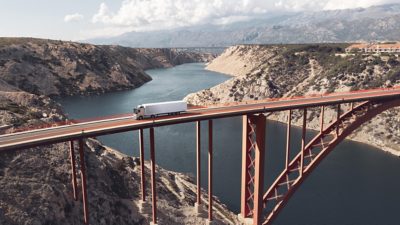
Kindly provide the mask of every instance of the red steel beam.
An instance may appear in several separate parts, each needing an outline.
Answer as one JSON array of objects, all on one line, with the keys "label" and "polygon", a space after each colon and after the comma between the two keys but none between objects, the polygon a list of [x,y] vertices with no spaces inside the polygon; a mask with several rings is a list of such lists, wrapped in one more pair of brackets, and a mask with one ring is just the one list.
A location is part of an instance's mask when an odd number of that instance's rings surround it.
[{"label": "red steel beam", "polygon": [[287,131],[286,148],[286,157],[285,168],[287,171],[290,161],[290,148],[291,132],[291,124],[292,110],[289,110],[288,113]]},{"label": "red steel beam", "polygon": [[254,191],[254,195],[253,218],[253,225],[260,225],[263,221],[262,213],[263,207],[263,197],[264,175],[264,170],[265,148],[265,139],[266,119],[264,115],[260,114],[259,116],[251,118],[256,125],[256,139],[255,154],[255,158]]},{"label": "red steel beam", "polygon": [[242,120],[242,169],[241,190],[241,216],[244,218],[248,217],[251,209],[247,203],[247,201],[251,194],[249,189],[248,188],[248,184],[250,180],[250,176],[248,172],[248,169],[250,165],[252,159],[250,154],[249,149],[251,145],[249,137],[250,127],[248,115],[243,115]]},{"label": "red steel beam", "polygon": [[321,106],[320,122],[320,133],[322,133],[324,129],[324,116],[325,106]]},{"label": "red steel beam", "polygon": [[208,122],[208,130],[209,128],[208,135],[208,203],[209,201],[208,208],[208,220],[211,221],[213,220],[213,214],[212,210],[213,202],[213,195],[212,191],[213,181],[213,122],[214,121],[210,120]]},{"label": "red steel beam", "polygon": [[145,201],[146,199],[146,195],[145,178],[145,170],[144,153],[144,143],[143,139],[144,135],[143,133],[143,129],[140,129],[139,132],[139,140],[140,156],[141,174],[141,185],[142,201]]},{"label": "red steel beam", "polygon": [[70,141],[70,160],[71,166],[72,178],[71,182],[72,180],[73,193],[73,197],[76,202],[77,198],[77,186],[76,169],[75,160],[74,145],[74,141]]},{"label": "red steel beam", "polygon": [[156,191],[155,172],[155,149],[154,132],[154,128],[149,128],[150,132],[150,151],[151,171],[151,179],[152,199],[152,218],[153,224],[157,224],[157,214],[156,195]]},{"label": "red steel beam", "polygon": [[200,121],[196,121],[196,162],[197,186],[197,197],[196,201],[199,206],[201,203],[201,123]]},{"label": "red steel beam", "polygon": [[84,148],[84,144],[83,139],[79,139],[79,144],[80,164],[81,175],[82,189],[83,204],[84,216],[84,224],[89,224],[89,215],[88,206],[87,193],[86,170],[85,165]]},{"label": "red steel beam", "polygon": [[300,169],[300,176],[304,175],[303,174],[304,164],[304,153],[306,142],[306,130],[307,108],[304,108],[303,113],[303,118],[302,133],[301,148],[301,152]]},{"label": "red steel beam", "polygon": [[337,106],[337,120],[336,133],[336,137],[340,136],[339,135],[340,118],[340,114],[341,108],[339,103]]},{"label": "red steel beam", "polygon": [[[285,195],[282,201],[277,204],[267,217],[264,223],[265,225],[272,224],[272,223],[279,213],[287,203],[290,198],[306,178],[317,166],[332,150],[338,144],[356,129],[366,122],[370,120],[377,115],[390,108],[396,107],[400,106],[400,100],[394,100],[392,101],[388,101],[376,106],[373,106],[374,103],[366,102],[354,106],[354,109],[352,109],[343,114],[340,119],[342,121],[349,119],[352,119],[350,126],[346,123],[339,137],[335,139],[314,158],[305,171],[304,175],[294,183]],[[306,149],[309,149],[317,143],[322,141],[323,137],[335,132],[336,121],[331,122],[323,132],[318,134],[307,144]],[[267,202],[269,197],[273,195],[276,188],[279,184],[285,181],[286,171],[283,171],[264,195],[264,201]],[[291,168],[296,165],[299,160],[300,154],[298,154],[292,161],[290,165]],[[357,115],[359,112],[365,113],[362,115]],[[364,108],[368,108],[366,112]]]}]

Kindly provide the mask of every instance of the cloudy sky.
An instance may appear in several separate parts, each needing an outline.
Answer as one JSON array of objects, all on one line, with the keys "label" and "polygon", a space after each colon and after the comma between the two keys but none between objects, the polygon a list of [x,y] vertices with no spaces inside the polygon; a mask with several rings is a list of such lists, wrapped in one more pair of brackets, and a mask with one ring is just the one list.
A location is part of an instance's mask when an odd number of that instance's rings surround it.
[{"label": "cloudy sky", "polygon": [[399,2],[400,0],[104,0],[100,1],[94,0],[36,0],[32,1],[20,0],[0,0],[0,36],[22,36],[69,40],[82,40],[97,37],[107,37],[119,35],[126,32],[167,29],[205,24],[224,24],[251,19],[281,12],[330,10],[363,7]]}]

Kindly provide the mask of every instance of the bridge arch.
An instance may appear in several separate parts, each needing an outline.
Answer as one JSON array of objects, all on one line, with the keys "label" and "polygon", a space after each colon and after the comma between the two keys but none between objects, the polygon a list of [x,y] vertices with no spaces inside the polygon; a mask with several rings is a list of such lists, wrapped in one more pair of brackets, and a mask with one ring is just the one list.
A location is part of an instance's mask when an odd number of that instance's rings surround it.
[{"label": "bridge arch", "polygon": [[[348,110],[341,114],[341,104],[337,105],[337,118],[325,127],[323,125],[323,120],[321,120],[321,129],[319,133],[306,144],[305,140],[306,118],[307,108],[304,108],[303,121],[303,128],[302,147],[298,154],[290,161],[287,160],[286,166],[263,195],[260,203],[258,203],[256,193],[260,193],[260,190],[255,190],[246,197],[243,197],[243,190],[242,193],[242,205],[248,206],[246,211],[241,210],[241,216],[246,217],[253,217],[253,224],[257,225],[262,224],[266,225],[271,224],[281,211],[298,188],[328,154],[341,142],[355,130],[365,123],[384,111],[395,107],[400,106],[400,100],[388,100],[384,101],[367,101],[361,102],[356,105],[352,103]],[[258,170],[263,170],[263,166],[259,168],[252,167],[253,173],[249,172],[245,174],[250,175],[249,180],[254,181],[262,178],[258,174],[264,175]],[[258,143],[250,143],[249,147],[255,150]],[[290,129],[291,111],[289,111],[288,122],[288,129]],[[251,165],[255,165],[258,159],[253,156],[254,160],[250,160]],[[321,106],[321,118],[323,118],[325,106]],[[253,182],[251,188],[257,189]],[[290,143],[290,131],[287,138]],[[247,204],[243,204],[244,199]],[[249,187],[246,188],[248,193]],[[246,151],[251,152],[251,149]],[[286,154],[289,154],[288,149]]]}]

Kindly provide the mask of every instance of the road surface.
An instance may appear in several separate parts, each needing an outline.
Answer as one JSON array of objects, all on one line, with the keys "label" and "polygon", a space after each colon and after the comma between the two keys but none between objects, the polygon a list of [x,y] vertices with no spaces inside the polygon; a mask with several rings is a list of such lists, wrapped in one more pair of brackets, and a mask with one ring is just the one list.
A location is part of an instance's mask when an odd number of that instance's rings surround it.
[{"label": "road surface", "polygon": [[103,120],[99,120],[56,127],[40,129],[4,135],[0,135],[0,151],[18,149],[56,143],[83,138],[94,137],[113,133],[117,133],[144,128],[154,127],[205,120],[237,116],[248,114],[264,113],[309,107],[316,107],[324,105],[333,105],[341,103],[359,102],[363,101],[374,100],[383,101],[395,99],[400,99],[400,88],[395,89],[377,90],[349,93],[339,93],[331,95],[307,97],[294,99],[288,99],[269,101],[259,103],[235,105],[231,106],[190,109],[187,112],[180,115],[168,116],[161,116],[154,119],[136,120],[132,116]]}]

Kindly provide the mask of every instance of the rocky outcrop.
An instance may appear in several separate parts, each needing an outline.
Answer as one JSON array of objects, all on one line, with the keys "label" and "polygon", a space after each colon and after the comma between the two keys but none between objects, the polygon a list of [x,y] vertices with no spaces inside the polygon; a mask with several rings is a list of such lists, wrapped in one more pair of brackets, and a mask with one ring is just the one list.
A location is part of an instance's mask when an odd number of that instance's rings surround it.
[{"label": "rocky outcrop", "polygon": [[[400,61],[398,57],[393,55],[347,55],[342,52],[347,45],[335,44],[329,45],[280,45],[276,46],[260,45],[243,45],[231,47],[208,65],[209,69],[219,72],[223,72],[233,75],[233,78],[219,85],[187,96],[185,100],[192,104],[199,105],[205,105],[230,102],[243,102],[268,98],[288,97],[322,93],[339,92],[373,88],[400,86]],[[399,123],[400,109],[396,108],[387,111],[378,116],[352,134],[350,138],[357,141],[370,144],[396,155],[400,155],[400,127]],[[308,120],[308,128],[319,129],[319,109],[310,109]],[[334,108],[327,108],[325,123],[329,123],[336,113]],[[268,118],[284,122],[287,116],[283,113],[274,113]],[[301,125],[301,112],[295,112],[293,124]]]},{"label": "rocky outcrop", "polygon": [[[83,224],[83,209],[80,185],[78,185],[79,197],[77,201],[73,200],[71,177],[71,166],[69,160],[69,152],[67,144],[54,145],[15,152],[3,153],[0,162],[0,223],[5,225],[22,224]],[[89,213],[90,224],[148,224],[151,220],[151,210],[141,213],[138,207],[140,196],[140,164],[138,159],[121,154],[114,150],[105,147],[95,140],[88,140],[85,144],[85,159],[88,177],[87,181],[89,205]],[[170,171],[157,167],[156,172],[158,215],[160,224],[182,225],[193,224],[205,224],[207,218],[199,216],[195,213],[193,205],[196,200],[196,187],[188,176]],[[235,215],[216,199],[215,206],[215,216],[217,224],[239,224]],[[148,196],[151,193],[149,179],[146,183]],[[146,177],[150,177],[149,166],[146,162]],[[80,184],[80,177],[78,173],[78,184]],[[204,193],[204,199],[208,196]]]},{"label": "rocky outcrop", "polygon": [[206,62],[214,57],[210,54],[196,53],[171,49],[135,49],[118,46],[96,46],[96,45],[28,38],[0,38],[0,78],[1,82],[27,92],[39,95],[54,96],[100,93],[119,90],[137,88],[152,78],[143,71],[147,69],[169,67],[183,63],[196,62]]},{"label": "rocky outcrop", "polygon": [[[181,53],[175,50],[161,49],[132,49],[115,46],[96,46],[65,42],[24,39],[12,39],[10,44],[6,39],[1,39],[0,48],[1,71],[6,73],[0,73],[0,134],[13,132],[20,127],[35,127],[65,121],[66,117],[58,104],[46,95],[85,94],[94,91],[110,91],[118,87],[131,87],[145,80],[146,75],[142,69],[167,67],[186,62],[205,60],[201,54]],[[78,185],[78,201],[73,200],[71,177],[71,167],[69,159],[69,146],[65,143],[17,151],[1,152],[0,165],[0,224],[8,225],[25,224],[83,224],[83,209],[80,185]],[[88,176],[89,222],[94,225],[113,224],[148,224],[151,220],[151,210],[139,211],[140,189],[140,161],[136,158],[124,155],[103,145],[95,139],[89,139],[84,142],[85,160]],[[196,187],[189,176],[165,170],[156,165],[157,200],[159,224],[183,225],[190,224],[194,225],[206,223],[206,217],[197,215],[194,209],[196,198]],[[214,215],[217,224],[240,224],[235,214],[231,212],[215,196]],[[151,201],[149,165],[146,161],[145,170],[146,176],[147,200]],[[55,84],[61,84],[79,88],[78,92],[65,86],[61,88]],[[203,191],[203,202],[207,203],[207,194]],[[82,80],[75,80],[74,76],[82,76]],[[79,156],[76,168],[79,170]],[[90,88],[85,84],[96,85]],[[78,172],[78,184],[80,184],[80,177]],[[97,63],[103,59],[105,63]],[[28,57],[38,57],[33,59]],[[63,71],[63,66],[67,72]]]},{"label": "rocky outcrop", "polygon": [[43,124],[65,121],[66,117],[62,111],[61,106],[46,96],[39,96],[22,91],[0,91],[0,127],[0,134],[14,132],[15,129],[23,126],[27,128],[31,126],[37,126]]}]

